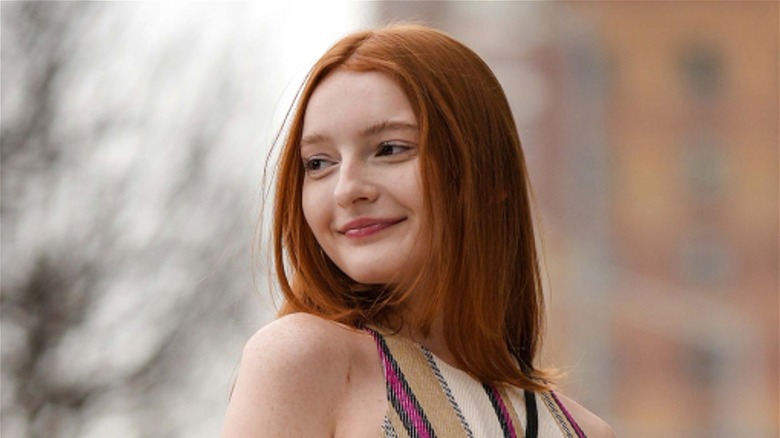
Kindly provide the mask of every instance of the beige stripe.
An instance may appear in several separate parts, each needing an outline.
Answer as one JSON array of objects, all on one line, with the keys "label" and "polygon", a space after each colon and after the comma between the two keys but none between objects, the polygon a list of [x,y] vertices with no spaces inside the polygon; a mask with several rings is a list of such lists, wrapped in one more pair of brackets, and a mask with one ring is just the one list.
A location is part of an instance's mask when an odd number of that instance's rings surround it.
[{"label": "beige stripe", "polygon": [[388,409],[387,416],[391,423],[398,438],[411,438],[409,434],[405,428],[401,419],[398,413],[392,406],[388,400]]},{"label": "beige stripe", "polygon": [[517,436],[524,436],[525,434],[524,428],[518,417],[515,406],[510,397],[504,385],[497,385],[498,391],[509,413],[512,424],[514,429]]},{"label": "beige stripe", "polygon": [[548,392],[539,392],[539,394],[543,400],[543,403],[546,407],[548,412],[560,429],[560,430],[564,437],[575,437],[573,430],[564,413],[560,409],[556,402]]},{"label": "beige stripe", "polygon": [[467,437],[462,427],[460,421],[451,407],[440,385],[419,345],[408,339],[394,336],[386,336],[385,340],[392,355],[403,373],[405,378],[437,436],[448,437]]}]

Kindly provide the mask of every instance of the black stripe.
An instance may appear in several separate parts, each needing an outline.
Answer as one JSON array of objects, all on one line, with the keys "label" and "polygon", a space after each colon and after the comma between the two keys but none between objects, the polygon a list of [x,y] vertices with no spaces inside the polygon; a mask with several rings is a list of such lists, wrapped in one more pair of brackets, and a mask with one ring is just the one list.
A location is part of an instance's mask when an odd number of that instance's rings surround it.
[{"label": "black stripe", "polygon": [[537,438],[538,434],[538,414],[535,393],[530,391],[525,390],[524,392],[526,408],[526,427],[525,438]]},{"label": "black stripe", "polygon": [[407,413],[403,408],[400,401],[393,392],[388,382],[387,388],[388,392],[388,398],[399,417],[404,427],[411,438],[420,438],[410,418]]},{"label": "black stripe", "polygon": [[[383,336],[372,329],[368,329],[374,334],[379,343],[383,353],[388,360],[391,367],[398,377],[403,389],[411,401],[414,409],[418,412],[421,417],[424,426],[431,438],[435,438],[436,435],[431,425],[409,385],[404,375],[386,343]],[[386,377],[386,387],[389,400],[401,419],[404,426],[407,431],[412,438],[420,438],[413,423],[394,392],[390,381]]]},{"label": "black stripe", "polygon": [[498,401],[496,398],[497,394],[497,390],[493,387],[489,385],[483,383],[482,385],[489,398],[497,417],[499,418],[499,422],[503,431],[505,438],[511,438],[511,434],[510,429],[512,426],[507,423]]}]

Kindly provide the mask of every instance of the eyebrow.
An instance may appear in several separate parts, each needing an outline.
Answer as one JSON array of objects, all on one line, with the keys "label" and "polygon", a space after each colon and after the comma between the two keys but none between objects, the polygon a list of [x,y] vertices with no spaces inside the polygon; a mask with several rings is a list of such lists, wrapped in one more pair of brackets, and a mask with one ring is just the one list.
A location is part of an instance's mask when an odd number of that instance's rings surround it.
[{"label": "eyebrow", "polygon": [[[361,131],[359,135],[362,137],[368,137],[377,135],[387,131],[419,131],[417,124],[401,121],[384,120],[384,121],[372,124]],[[314,133],[302,137],[300,142],[301,146],[311,144],[321,143],[329,139],[326,135],[318,133]]]},{"label": "eyebrow", "polygon": [[420,128],[415,124],[402,121],[396,121],[387,120],[373,124],[361,131],[360,136],[367,137],[382,133],[386,131],[397,131],[412,130],[416,131]]}]

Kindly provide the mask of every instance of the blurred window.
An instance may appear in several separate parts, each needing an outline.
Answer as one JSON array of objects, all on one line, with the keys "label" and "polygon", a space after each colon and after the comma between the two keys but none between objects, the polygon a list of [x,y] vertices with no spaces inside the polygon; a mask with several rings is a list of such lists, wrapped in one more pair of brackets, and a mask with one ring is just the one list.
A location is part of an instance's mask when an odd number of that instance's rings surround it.
[{"label": "blurred window", "polygon": [[707,135],[697,135],[695,139],[690,142],[683,156],[684,164],[684,179],[689,192],[693,196],[693,201],[701,205],[711,205],[722,198],[725,181],[726,161],[723,150],[716,140]]},{"label": "blurred window", "polygon": [[687,350],[686,365],[686,370],[690,377],[689,382],[695,382],[695,385],[701,389],[710,388],[718,384],[721,374],[723,363],[722,353],[710,342],[705,341],[696,345],[692,345]]},{"label": "blurred window", "polygon": [[719,92],[722,85],[722,59],[720,53],[711,47],[704,45],[695,45],[684,51],[681,61],[681,68],[686,89],[696,98],[703,100],[708,100],[716,96]]},{"label": "blurred window", "polygon": [[720,289],[727,283],[733,272],[733,255],[726,245],[714,230],[703,230],[682,241],[679,250],[680,252],[680,268],[683,278],[695,287],[704,288]]}]

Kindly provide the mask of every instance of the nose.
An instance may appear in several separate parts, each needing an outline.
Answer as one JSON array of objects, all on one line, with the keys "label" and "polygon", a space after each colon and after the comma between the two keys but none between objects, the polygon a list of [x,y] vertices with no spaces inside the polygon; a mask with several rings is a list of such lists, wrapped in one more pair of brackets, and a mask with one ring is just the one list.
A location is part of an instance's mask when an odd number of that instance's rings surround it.
[{"label": "nose", "polygon": [[364,202],[369,203],[376,200],[378,193],[378,188],[371,178],[371,172],[367,165],[359,160],[345,160],[339,166],[339,174],[337,183],[334,192],[334,197],[337,204],[343,207],[348,207],[358,203]]}]

